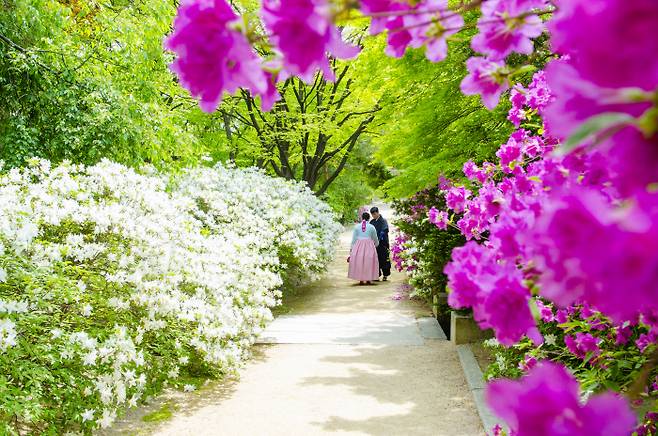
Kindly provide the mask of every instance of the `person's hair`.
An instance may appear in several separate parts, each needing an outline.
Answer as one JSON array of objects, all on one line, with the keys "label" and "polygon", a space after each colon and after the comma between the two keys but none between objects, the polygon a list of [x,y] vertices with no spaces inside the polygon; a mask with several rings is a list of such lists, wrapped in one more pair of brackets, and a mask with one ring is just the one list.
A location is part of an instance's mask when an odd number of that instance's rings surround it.
[{"label": "person's hair", "polygon": [[370,210],[371,213],[379,213],[379,211],[378,207],[372,207]]},{"label": "person's hair", "polygon": [[362,219],[367,221],[368,220],[370,219],[370,214],[367,212],[363,212],[362,215]]}]

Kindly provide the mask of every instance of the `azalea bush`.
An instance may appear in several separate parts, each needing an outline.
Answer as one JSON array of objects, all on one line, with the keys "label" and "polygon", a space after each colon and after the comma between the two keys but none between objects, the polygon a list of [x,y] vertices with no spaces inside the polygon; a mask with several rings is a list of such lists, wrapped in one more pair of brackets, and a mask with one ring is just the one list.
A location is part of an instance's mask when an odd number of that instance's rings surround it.
[{"label": "azalea bush", "polygon": [[451,228],[440,229],[433,223],[428,214],[432,207],[446,204],[438,185],[418,192],[411,198],[392,202],[398,218],[395,223],[399,231],[392,248],[393,263],[397,270],[406,272],[413,289],[412,296],[419,296],[431,302],[434,295],[446,292],[447,276],[442,272],[450,258],[450,254],[453,248],[465,244],[465,239],[458,230]]},{"label": "azalea bush", "polygon": [[[498,162],[478,165],[469,161],[463,167],[468,184],[442,184],[447,206],[427,214],[437,227],[458,229],[469,242],[453,251],[452,261],[445,269],[451,290],[448,301],[454,308],[471,308],[480,327],[495,330],[494,351],[495,361],[487,371],[489,377],[522,377],[520,382],[493,381],[487,395],[490,405],[510,426],[513,432],[524,434],[534,426],[547,429],[545,435],[554,432],[555,416],[564,408],[574,410],[581,424],[565,423],[566,435],[583,430],[598,434],[630,434],[636,418],[619,396],[599,392],[609,390],[625,393],[644,421],[636,430],[639,435],[655,431],[655,363],[652,354],[655,349],[655,315],[644,302],[635,308],[635,313],[624,312],[618,291],[628,287],[630,261],[638,268],[649,259],[632,254],[638,247],[636,230],[625,230],[614,236],[625,213],[638,213],[637,204],[629,203],[622,208],[620,188],[614,187],[618,172],[598,149],[579,148],[567,154],[544,122],[556,97],[543,72],[538,72],[528,86],[516,85],[509,96],[512,104],[508,119],[518,128],[497,152]],[[561,395],[546,395],[553,385],[544,381],[545,376],[564,381]],[[541,413],[519,406],[532,400],[548,403]],[[611,237],[620,244],[616,265],[609,262],[615,257],[606,246]],[[600,420],[599,412],[615,410],[622,416],[615,422]],[[592,404],[575,406],[591,397]]]},{"label": "azalea bush", "polygon": [[217,167],[191,169],[175,177],[148,171],[141,173],[107,160],[90,167],[67,164],[51,167],[48,161],[34,160],[28,167],[3,172],[0,177],[0,434],[60,434],[67,430],[87,432],[98,427],[108,427],[123,408],[132,407],[170,384],[192,389],[185,377],[215,375],[234,370],[246,356],[255,337],[272,317],[270,310],[280,300],[283,276],[296,267],[317,275],[329,262],[338,229],[327,206],[302,185],[272,178],[257,170]]},{"label": "azalea bush", "polygon": [[527,339],[522,340],[510,348],[503,346],[495,339],[486,340],[485,345],[492,351],[493,363],[487,368],[485,378],[490,379],[505,377],[518,378],[535,368],[540,361],[549,359],[564,365],[575,375],[581,386],[583,398],[587,398],[603,388],[635,393],[633,404],[644,421],[638,429],[637,434],[655,434],[656,414],[653,408],[658,395],[658,374],[655,370],[643,371],[655,346],[649,338],[651,326],[642,322],[635,325],[628,323],[616,325],[598,311],[593,310],[587,305],[575,305],[560,309],[538,298],[536,302],[537,315],[541,322],[537,324],[545,342],[538,345]]},{"label": "azalea bush", "polygon": [[268,251],[276,254],[281,264],[279,270],[284,278],[297,282],[317,278],[334,256],[336,236],[341,229],[335,222],[336,216],[326,204],[318,200],[304,184],[275,177],[266,177],[261,170],[254,168],[228,168],[218,165],[212,168],[198,167],[186,171],[174,181],[176,192],[196,201],[197,207],[193,214],[213,232],[229,225],[240,237],[254,239],[259,251]]}]

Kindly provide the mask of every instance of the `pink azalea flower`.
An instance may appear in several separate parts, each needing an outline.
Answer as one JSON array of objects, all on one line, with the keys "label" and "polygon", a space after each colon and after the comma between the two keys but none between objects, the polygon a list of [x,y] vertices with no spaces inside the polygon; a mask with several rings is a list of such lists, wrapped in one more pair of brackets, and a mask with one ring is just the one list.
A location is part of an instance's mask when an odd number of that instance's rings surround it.
[{"label": "pink azalea flower", "polygon": [[446,230],[449,219],[448,214],[444,211],[440,211],[433,206],[428,212],[428,217],[430,222],[438,227],[440,230]]},{"label": "pink azalea flower", "polygon": [[371,20],[369,30],[370,34],[375,35],[380,33],[387,29],[387,24],[395,18],[395,12],[405,11],[411,8],[408,3],[392,0],[360,0],[360,10],[363,15],[368,16],[380,14],[380,16],[371,17]]},{"label": "pink azalea flower", "polygon": [[518,233],[527,228],[530,220],[531,223],[531,219],[526,212],[521,212],[517,214],[506,213],[499,217],[497,222],[490,226],[490,241],[493,249],[497,250],[502,257],[513,260],[520,256],[525,257],[523,245],[519,242]]},{"label": "pink azalea flower", "polygon": [[633,332],[633,328],[629,325],[624,326],[618,326],[616,330],[615,343],[617,345],[626,345],[632,336]]},{"label": "pink azalea flower", "polygon": [[481,57],[472,57],[467,60],[466,64],[469,74],[462,80],[460,88],[465,95],[481,95],[484,106],[492,110],[498,103],[501,94],[509,88],[507,77],[501,71],[504,67],[504,63],[491,61]]},{"label": "pink azalea flower", "polygon": [[519,362],[518,366],[522,371],[526,372],[530,370],[536,366],[538,362],[536,358],[528,355],[526,355],[523,361]]},{"label": "pink azalea flower", "polygon": [[447,191],[451,186],[452,188],[452,181],[448,179],[443,175],[440,175],[438,179],[438,183],[439,189],[443,191]]},{"label": "pink azalea flower", "polygon": [[494,264],[491,259],[492,255],[486,248],[472,241],[468,241],[464,246],[453,249],[452,254],[452,261],[445,266],[444,272],[448,277],[450,285],[450,292],[448,296],[448,302],[451,307],[456,308],[460,308],[473,307],[478,303],[481,290],[478,280],[482,274],[492,272],[491,268]]},{"label": "pink azalea flower", "polygon": [[403,56],[412,39],[411,33],[404,27],[404,18],[401,16],[396,16],[388,21],[386,26],[389,31],[387,37],[387,46],[385,49],[385,53],[389,56],[399,58]]},{"label": "pink azalea flower", "polygon": [[520,163],[521,156],[521,144],[517,141],[517,137],[511,136],[507,143],[503,144],[500,148],[496,153],[496,156],[500,158],[500,163],[503,171],[511,174],[510,164],[515,163]]},{"label": "pink azalea flower", "polygon": [[501,344],[508,346],[518,342],[525,334],[537,344],[542,343],[543,339],[537,328],[529,306],[530,292],[522,283],[522,274],[513,264],[497,262],[492,249],[469,240],[464,246],[453,249],[452,260],[443,270],[448,277],[450,292],[448,296],[448,303],[455,308],[472,307],[474,318],[482,329],[492,328]]},{"label": "pink azalea flower", "polygon": [[547,84],[545,74],[543,70],[542,70],[535,73],[530,84],[527,89],[526,100],[526,104],[532,109],[536,109],[541,115],[546,105],[553,99],[551,91]]},{"label": "pink azalea flower", "polygon": [[405,27],[409,29],[409,33],[411,37],[410,46],[416,48],[426,45],[426,55],[427,59],[433,62],[438,62],[446,58],[448,49],[447,44],[447,38],[452,35],[458,32],[464,24],[463,19],[461,15],[453,12],[449,9],[447,0],[425,0],[418,4],[416,8],[417,13],[405,15],[403,21]]},{"label": "pink azalea flower", "polygon": [[608,392],[592,396],[586,404],[580,404],[578,381],[562,365],[547,361],[542,361],[529,371],[527,375],[518,380],[497,380],[488,384],[485,393],[486,400],[494,413],[505,421],[513,434],[520,436],[587,436],[592,435],[627,436],[633,431],[637,419],[628,404],[621,396]]},{"label": "pink azalea flower", "polygon": [[616,134],[600,149],[604,153],[611,176],[612,182],[622,195],[629,196],[634,195],[643,196],[648,190],[649,185],[658,181],[658,132],[648,139],[640,131],[632,127],[627,127]]},{"label": "pink azalea flower", "polygon": [[[609,112],[621,112],[637,118],[651,108],[652,104],[648,101],[637,101],[630,97],[629,89],[651,91],[658,89],[658,57],[649,54],[658,53],[658,40],[655,36],[655,30],[658,26],[658,3],[652,0],[640,0],[630,3],[619,0],[610,0],[599,2],[570,2],[562,0],[558,2],[556,15],[549,24],[552,46],[561,53],[568,55],[568,60],[554,61],[546,67],[546,77],[556,99],[545,110],[546,123],[551,134],[563,138],[572,135],[581,124],[590,117]],[[645,191],[648,184],[658,181],[658,134],[644,135],[631,126],[611,136],[615,129],[603,133],[601,146],[607,155],[610,167],[615,174],[615,186],[626,196]],[[637,41],[633,44],[623,44],[622,41]]]},{"label": "pink azalea flower", "polygon": [[543,303],[541,300],[537,299],[536,304],[539,310],[542,321],[547,322],[553,322],[555,319],[552,308],[549,306]]},{"label": "pink azalea flower", "polygon": [[542,116],[545,107],[553,99],[551,91],[548,87],[544,71],[542,70],[533,75],[533,79],[527,88],[517,83],[510,92],[510,99],[512,106],[508,114],[508,118],[514,125],[518,127],[522,121],[526,119],[527,113],[526,107],[529,109],[535,110]]},{"label": "pink azalea flower", "polygon": [[524,106],[526,105],[527,101],[525,93],[525,90],[522,85],[516,84],[512,89],[510,93],[510,102],[513,104],[508,113],[508,119],[517,127],[519,127],[522,121],[526,119],[526,114]]},{"label": "pink azalea flower", "polygon": [[544,206],[544,212],[524,241],[533,253],[537,267],[543,272],[540,279],[541,294],[563,307],[578,302],[587,303],[618,323],[636,318],[640,313],[657,308],[655,296],[655,284],[658,280],[658,254],[654,249],[658,244],[658,195],[647,195],[636,204],[621,211],[594,189],[573,188],[554,193],[554,200]]},{"label": "pink azalea flower", "polygon": [[563,139],[568,137],[585,121],[591,117],[606,112],[623,112],[633,116],[639,116],[652,105],[647,102],[624,103],[624,94],[618,90],[611,88],[603,88],[583,78],[570,62],[563,60],[553,60],[545,68],[546,78],[555,97],[547,106],[543,113],[550,134]]},{"label": "pink azalea flower", "polygon": [[486,168],[480,168],[473,162],[469,160],[463,166],[463,172],[469,180],[475,181],[476,180],[483,184],[489,177],[491,175],[488,173]]},{"label": "pink azalea flower", "polygon": [[453,210],[458,213],[463,211],[466,203],[466,201],[471,194],[471,191],[462,187],[453,187],[448,189],[445,198],[447,207]]},{"label": "pink azalea flower", "polygon": [[473,308],[475,318],[482,328],[492,328],[498,341],[503,345],[512,346],[525,336],[529,337],[537,346],[543,342],[543,338],[537,328],[536,324],[529,307],[530,292],[522,283],[522,278],[517,268],[511,267],[501,269],[493,281],[489,281],[489,277],[483,277],[488,287],[481,297],[483,301]]},{"label": "pink azalea flower", "polygon": [[321,70],[327,79],[333,80],[334,76],[329,64],[328,53],[336,58],[345,59],[350,59],[358,54],[360,48],[347,44],[342,40],[341,33],[332,23],[330,14],[329,5],[326,0],[263,0],[262,17],[265,25],[271,35],[270,40],[283,57],[282,65],[287,73],[299,77],[308,83],[312,82],[316,71]]},{"label": "pink azalea flower", "polygon": [[578,332],[573,336],[565,336],[564,339],[567,349],[573,354],[581,359],[585,359],[588,354],[593,357],[600,355],[600,350],[599,346],[601,339],[595,337],[588,333]]},{"label": "pink azalea flower", "polygon": [[543,31],[543,23],[537,15],[527,13],[533,9],[544,6],[546,1],[536,0],[490,0],[484,2],[481,7],[482,15],[478,22],[478,29],[480,33],[473,38],[471,46],[474,50],[486,55],[492,60],[501,60],[513,52],[528,54],[532,53],[534,48],[531,38],[538,37]]},{"label": "pink azalea flower", "polygon": [[261,67],[261,60],[256,54],[244,35],[231,26],[239,18],[225,0],[183,0],[179,8],[174,24],[174,31],[165,41],[164,46],[178,55],[176,60],[171,64],[171,68],[177,75],[181,83],[199,102],[201,109],[207,112],[213,112],[221,100],[223,92],[233,93],[239,88],[247,88],[252,94],[263,96],[262,105],[265,110],[269,109],[278,96],[275,89]]},{"label": "pink azalea flower", "polygon": [[548,25],[551,36],[551,44],[553,49],[562,54],[571,55],[571,62],[581,77],[597,86],[605,88],[638,87],[648,91],[654,91],[658,85],[658,42],[655,34],[658,27],[658,3],[654,0],[635,0],[631,2],[620,0],[602,0],[594,2],[563,0],[556,0],[557,12]]},{"label": "pink azalea flower", "polygon": [[649,333],[645,334],[641,334],[635,342],[640,351],[643,352],[651,345],[655,343],[658,339],[658,335],[653,329]]},{"label": "pink azalea flower", "polygon": [[559,324],[563,324],[567,322],[568,322],[568,317],[569,315],[567,311],[563,309],[560,309],[556,311],[555,317],[555,321]]}]

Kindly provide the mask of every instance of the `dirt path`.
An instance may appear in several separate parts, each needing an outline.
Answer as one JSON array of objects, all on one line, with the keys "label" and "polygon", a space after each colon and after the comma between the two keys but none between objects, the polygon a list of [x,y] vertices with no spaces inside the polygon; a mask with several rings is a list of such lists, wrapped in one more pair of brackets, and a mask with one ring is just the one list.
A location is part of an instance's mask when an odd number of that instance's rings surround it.
[{"label": "dirt path", "polygon": [[279,316],[262,336],[255,350],[255,357],[240,373],[240,379],[213,383],[198,392],[170,394],[164,400],[174,404],[171,419],[148,424],[141,419],[150,409],[145,408],[132,414],[115,426],[110,434],[183,435],[277,436],[334,434],[351,435],[480,435],[484,433],[464,378],[455,347],[442,337],[442,333],[426,308],[406,299],[398,301],[392,298],[401,288],[403,275],[394,273],[390,282],[379,282],[372,286],[356,286],[346,278],[348,248],[350,233],[342,235],[337,257],[324,279],[304,289],[286,305],[286,314]]}]

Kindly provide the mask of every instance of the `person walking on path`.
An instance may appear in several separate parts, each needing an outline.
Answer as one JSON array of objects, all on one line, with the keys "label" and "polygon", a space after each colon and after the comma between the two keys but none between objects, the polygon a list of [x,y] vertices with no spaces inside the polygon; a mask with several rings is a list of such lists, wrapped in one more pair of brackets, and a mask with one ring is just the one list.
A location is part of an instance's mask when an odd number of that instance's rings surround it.
[{"label": "person walking on path", "polygon": [[360,285],[365,283],[370,284],[372,280],[377,280],[379,276],[379,265],[378,261],[377,248],[379,241],[375,227],[367,222],[371,217],[366,211],[362,215],[362,223],[357,223],[354,227],[350,252],[348,273],[348,277],[354,280],[358,280]]},{"label": "person walking on path", "polygon": [[369,222],[376,228],[379,243],[377,246],[377,251],[379,267],[378,277],[383,275],[383,281],[387,281],[388,277],[391,273],[390,251],[389,238],[389,228],[387,220],[379,213],[379,209],[373,206],[370,210],[373,219]]}]

